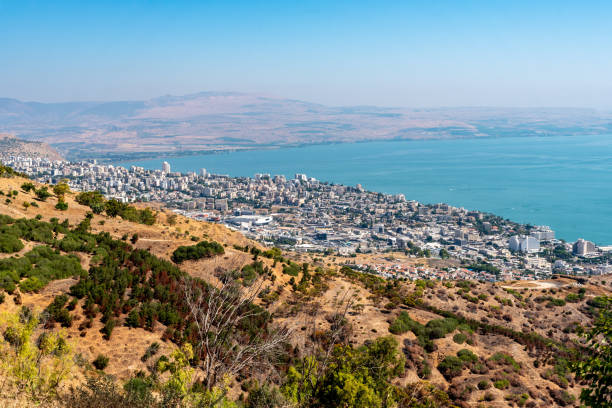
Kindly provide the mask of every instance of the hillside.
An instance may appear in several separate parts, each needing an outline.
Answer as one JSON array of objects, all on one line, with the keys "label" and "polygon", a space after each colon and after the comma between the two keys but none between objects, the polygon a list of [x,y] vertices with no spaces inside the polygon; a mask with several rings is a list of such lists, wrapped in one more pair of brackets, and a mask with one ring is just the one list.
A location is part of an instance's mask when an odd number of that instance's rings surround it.
[{"label": "hillside", "polygon": [[0,134],[0,151],[3,156],[19,156],[37,158],[46,158],[50,160],[63,160],[63,157],[53,148],[46,143],[41,142],[21,140],[9,134]]},{"label": "hillside", "polygon": [[[223,287],[222,296],[241,293],[240,308],[231,309],[231,331],[223,333],[218,379],[211,387],[206,372],[207,350],[215,350],[213,340],[191,360],[197,398],[211,398],[212,393],[225,403],[240,399],[244,406],[332,406],[331,401],[342,401],[342,406],[390,406],[415,407],[428,401],[434,406],[577,406],[581,386],[567,367],[580,340],[579,328],[589,328],[604,296],[612,294],[612,277],[594,277],[583,283],[566,278],[543,282],[391,282],[343,267],[341,258],[291,254],[265,248],[224,227],[183,218],[161,208],[150,225],[132,221],[145,206],[119,208],[117,215],[107,203],[104,211],[97,211],[94,197],[87,200],[73,192],[40,200],[34,192],[44,186],[36,184],[30,189],[23,178],[0,178],[0,232],[0,283],[3,299],[0,311],[17,313],[22,306],[50,313],[44,326],[37,326],[37,332],[63,332],[79,364],[72,367],[59,395],[68,394],[68,387],[101,374],[92,365],[98,355],[109,357],[104,372],[114,376],[119,383],[140,384],[142,388],[164,396],[176,377],[187,373],[173,356],[187,343],[197,346],[199,327],[186,299],[202,290],[210,296],[204,303],[214,305],[214,287]],[[273,359],[254,358],[232,371],[227,361],[239,361],[242,355],[271,344],[277,338]],[[7,402],[26,397],[18,381],[1,392]],[[46,404],[75,405],[55,398],[44,400]],[[132,402],[124,406],[154,406],[150,402]],[[1,321],[4,337],[9,342],[6,319]],[[56,209],[58,202],[66,203],[67,209]],[[258,405],[255,395],[268,402]]]},{"label": "hillside", "polygon": [[224,92],[202,92],[183,96],[166,96],[140,101],[82,102],[52,103],[24,102],[14,99],[0,98],[0,131],[13,133],[24,139],[46,142],[70,159],[95,158],[130,158],[160,156],[154,154],[178,155],[196,152],[235,149],[264,148],[319,143],[354,142],[368,140],[431,139],[487,137],[593,134],[609,133],[611,113],[585,109],[454,108],[419,109],[360,106],[335,107],[295,100],[252,94]]}]

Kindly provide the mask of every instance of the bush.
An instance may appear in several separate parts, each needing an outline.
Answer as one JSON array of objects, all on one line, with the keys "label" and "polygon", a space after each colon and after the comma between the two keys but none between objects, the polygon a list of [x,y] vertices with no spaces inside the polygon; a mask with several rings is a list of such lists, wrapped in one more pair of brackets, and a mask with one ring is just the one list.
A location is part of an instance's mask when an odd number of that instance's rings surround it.
[{"label": "bush", "polygon": [[204,258],[210,258],[216,255],[224,254],[224,249],[222,245],[214,241],[202,241],[197,244],[190,246],[179,246],[173,253],[171,258],[173,262],[179,264],[186,260],[196,260]]},{"label": "bush", "polygon": [[[0,314],[0,325],[4,330],[4,341],[0,345],[0,350],[2,357],[2,373],[3,379],[32,402],[32,404],[21,402],[19,406],[42,406],[41,401],[48,401],[57,395],[57,389],[66,378],[72,367],[73,356],[70,348],[63,333],[58,333],[39,328],[39,316],[26,307],[22,307],[19,313],[12,312]],[[33,337],[35,332],[38,337]]]},{"label": "bush", "polygon": [[301,269],[299,265],[290,261],[287,265],[283,265],[283,273],[292,276],[296,277],[298,276]]},{"label": "bush", "polygon": [[491,385],[490,385],[489,381],[485,380],[482,380],[478,382],[478,389],[482,390],[486,390],[486,389],[490,388]]},{"label": "bush", "polygon": [[417,372],[417,374],[420,378],[424,379],[428,379],[431,375],[432,370],[431,366],[428,361],[424,359],[421,364]]},{"label": "bush", "polygon": [[21,185],[21,188],[25,193],[35,190],[35,186],[33,183],[29,182],[26,182]]},{"label": "bush", "polygon": [[490,360],[511,366],[515,371],[520,371],[521,367],[519,363],[511,356],[507,354],[501,352],[497,352],[492,357],[491,355]]},{"label": "bush", "polygon": [[113,319],[108,319],[105,324],[101,331],[103,333],[103,337],[105,340],[109,340],[111,336],[113,330],[117,322]]},{"label": "bush", "polygon": [[412,320],[407,312],[402,311],[393,323],[390,325],[389,330],[392,334],[400,335],[412,330],[415,326],[420,324]]},{"label": "bush", "polygon": [[82,276],[86,273],[81,267],[79,260],[73,255],[60,255],[50,247],[46,246],[37,246],[22,257],[18,258],[9,258],[0,260],[0,286],[6,290],[14,290],[15,285],[19,284],[22,291],[27,292],[37,291],[41,289],[53,280],[62,279],[73,276]]},{"label": "bush", "polygon": [[149,345],[147,349],[141,358],[141,361],[145,362],[159,351],[160,346],[158,342],[154,342]]},{"label": "bush", "polygon": [[572,303],[576,303],[580,301],[580,297],[578,294],[570,293],[566,295],[565,301],[568,302]]},{"label": "bush", "polygon": [[148,225],[153,225],[156,218],[155,214],[148,208],[140,210],[128,204],[119,201],[115,199],[107,200],[104,197],[100,192],[95,191],[93,192],[83,192],[77,195],[76,200],[79,204],[89,206],[94,214],[100,214],[104,211],[106,211],[106,215],[113,217],[119,216],[124,219],[130,221]]},{"label": "bush", "polygon": [[96,358],[92,363],[96,369],[100,370],[104,370],[107,366],[109,362],[109,358],[106,356],[102,354],[98,354]]},{"label": "bush", "polygon": [[451,380],[451,379],[460,375],[463,369],[463,362],[460,358],[453,356],[447,356],[439,363],[438,368],[440,372],[447,380]]},{"label": "bush", "polygon": [[508,388],[510,384],[508,380],[506,379],[502,379],[495,381],[494,384],[493,383],[494,387],[501,390],[506,389]]},{"label": "bush", "polygon": [[17,252],[24,248],[24,244],[22,242],[17,236],[7,233],[0,233],[0,252],[5,253],[12,253]]},{"label": "bush", "polygon": [[44,186],[39,189],[35,190],[35,194],[37,198],[41,201],[44,201],[51,196],[51,194],[46,186]]},{"label": "bush", "polygon": [[60,323],[62,327],[70,327],[72,324],[72,317],[69,312],[64,306],[65,306],[68,300],[68,295],[60,295],[55,297],[54,301],[45,309],[48,313],[52,322],[56,322]]},{"label": "bush", "polygon": [[461,333],[458,333],[453,336],[453,341],[458,344],[462,344],[467,340],[467,336],[465,334]]},{"label": "bush", "polygon": [[62,211],[64,211],[68,209],[68,204],[66,202],[62,201],[59,201],[55,206],[56,209]]},{"label": "bush", "polygon": [[257,386],[250,390],[245,404],[245,408],[269,408],[287,406],[288,405],[284,397],[278,388],[275,388],[264,383],[262,386]]},{"label": "bush", "polygon": [[477,361],[478,361],[478,356],[476,355],[471,351],[467,349],[462,349],[457,352],[457,356],[465,363],[473,363]]}]

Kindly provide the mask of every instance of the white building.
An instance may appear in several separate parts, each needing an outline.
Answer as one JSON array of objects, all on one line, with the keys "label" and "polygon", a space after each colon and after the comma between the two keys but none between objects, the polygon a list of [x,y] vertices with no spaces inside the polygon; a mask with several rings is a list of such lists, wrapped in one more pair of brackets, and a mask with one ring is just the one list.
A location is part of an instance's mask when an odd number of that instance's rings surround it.
[{"label": "white building", "polygon": [[531,231],[530,235],[536,238],[541,241],[547,241],[554,240],[555,238],[555,234],[553,230],[549,227],[547,226],[536,226]]},{"label": "white building", "polygon": [[171,171],[171,167],[169,163],[165,161],[162,164],[162,172],[165,174],[169,174]]},{"label": "white building", "polygon": [[539,241],[536,237],[530,236],[520,235],[515,235],[510,238],[508,242],[509,248],[512,251],[518,252],[531,253],[538,252],[540,249],[540,245]]}]

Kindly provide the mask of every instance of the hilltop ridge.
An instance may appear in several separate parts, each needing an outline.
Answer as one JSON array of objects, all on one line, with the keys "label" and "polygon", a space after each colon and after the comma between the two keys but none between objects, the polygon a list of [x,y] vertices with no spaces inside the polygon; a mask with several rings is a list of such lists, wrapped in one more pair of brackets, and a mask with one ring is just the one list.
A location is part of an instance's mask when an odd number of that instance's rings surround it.
[{"label": "hilltop ridge", "polygon": [[332,106],[264,95],[232,92],[203,92],[182,96],[168,95],[141,101],[80,102],[51,103],[25,102],[14,99],[0,98],[0,131],[13,133],[24,139],[42,141],[50,144],[70,159],[151,157],[161,152],[167,155],[182,155],[200,152],[291,146],[318,143],[331,143],[379,140],[423,139],[592,134],[609,133],[611,113],[587,109],[557,108],[410,108],[366,106]]},{"label": "hilltop ridge", "polygon": [[37,158],[45,158],[51,160],[63,160],[63,157],[53,148],[46,143],[42,142],[22,140],[17,138],[13,135],[9,134],[0,134],[0,150],[4,156],[19,156]]}]

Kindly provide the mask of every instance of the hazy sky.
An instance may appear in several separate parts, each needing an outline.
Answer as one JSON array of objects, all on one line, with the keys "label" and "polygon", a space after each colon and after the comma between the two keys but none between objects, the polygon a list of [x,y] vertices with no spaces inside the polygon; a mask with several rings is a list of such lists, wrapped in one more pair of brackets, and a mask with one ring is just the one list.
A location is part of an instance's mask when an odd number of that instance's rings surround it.
[{"label": "hazy sky", "polygon": [[167,94],[185,94],[207,90],[255,92],[335,105],[365,104],[395,106],[571,106],[612,107],[612,1],[435,1],[332,1],[287,0],[283,1],[98,1],[50,1],[0,0],[0,96],[45,101],[142,99]]}]

